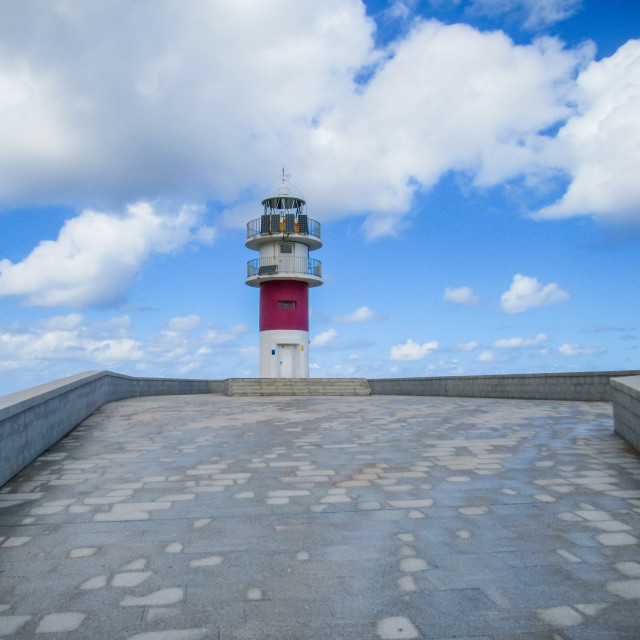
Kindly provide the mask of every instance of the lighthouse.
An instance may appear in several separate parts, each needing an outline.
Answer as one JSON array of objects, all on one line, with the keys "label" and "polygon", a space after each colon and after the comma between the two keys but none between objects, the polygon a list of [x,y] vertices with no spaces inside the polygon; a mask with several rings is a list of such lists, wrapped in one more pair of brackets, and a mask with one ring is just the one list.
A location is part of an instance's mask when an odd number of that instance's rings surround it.
[{"label": "lighthouse", "polygon": [[308,256],[310,252],[322,246],[320,224],[307,216],[305,199],[291,187],[283,170],[283,181],[276,194],[262,200],[263,212],[260,217],[247,223],[246,247],[259,252],[259,257],[248,262],[246,285],[260,288],[260,378],[309,378],[309,288],[322,285],[321,262]]}]

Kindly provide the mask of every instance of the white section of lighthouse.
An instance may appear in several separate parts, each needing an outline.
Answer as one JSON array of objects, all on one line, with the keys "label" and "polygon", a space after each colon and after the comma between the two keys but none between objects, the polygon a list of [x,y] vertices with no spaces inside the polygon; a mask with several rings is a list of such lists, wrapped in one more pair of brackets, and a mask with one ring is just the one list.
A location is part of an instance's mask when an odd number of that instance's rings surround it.
[{"label": "white section of lighthouse", "polygon": [[307,217],[305,200],[286,184],[283,176],[283,184],[277,191],[277,195],[263,199],[263,216],[247,223],[246,247],[260,252],[260,257],[248,262],[246,285],[260,288],[260,378],[309,378],[309,322],[308,289],[322,284],[321,265],[319,261],[309,257],[309,252],[322,247],[320,223]]}]

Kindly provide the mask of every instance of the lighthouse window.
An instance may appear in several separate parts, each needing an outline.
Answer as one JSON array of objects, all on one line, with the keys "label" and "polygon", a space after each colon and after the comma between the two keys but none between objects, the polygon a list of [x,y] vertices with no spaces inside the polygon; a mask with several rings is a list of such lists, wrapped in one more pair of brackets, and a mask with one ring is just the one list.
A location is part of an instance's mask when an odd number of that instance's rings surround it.
[{"label": "lighthouse window", "polygon": [[295,308],[296,306],[296,301],[284,301],[282,300],[278,302],[279,309],[280,308]]},{"label": "lighthouse window", "polygon": [[293,245],[291,244],[282,244],[280,248],[282,254],[289,254],[293,253]]}]

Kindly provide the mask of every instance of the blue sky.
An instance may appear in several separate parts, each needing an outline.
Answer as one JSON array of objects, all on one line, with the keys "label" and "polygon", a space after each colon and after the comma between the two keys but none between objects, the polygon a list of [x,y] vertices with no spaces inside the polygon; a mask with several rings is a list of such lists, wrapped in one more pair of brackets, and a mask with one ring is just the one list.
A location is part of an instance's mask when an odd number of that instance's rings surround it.
[{"label": "blue sky", "polygon": [[640,7],[637,2],[597,2],[593,0],[444,0],[391,2],[351,0],[144,1],[4,0],[0,18],[0,395],[86,370],[109,369],[133,375],[220,378],[258,375],[258,290],[245,286],[246,262],[256,256],[244,246],[246,223],[260,214],[260,201],[277,188],[283,165],[307,200],[309,215],[321,222],[324,246],[313,255],[323,262],[324,286],[311,290],[311,375],[376,377],[640,369]]}]

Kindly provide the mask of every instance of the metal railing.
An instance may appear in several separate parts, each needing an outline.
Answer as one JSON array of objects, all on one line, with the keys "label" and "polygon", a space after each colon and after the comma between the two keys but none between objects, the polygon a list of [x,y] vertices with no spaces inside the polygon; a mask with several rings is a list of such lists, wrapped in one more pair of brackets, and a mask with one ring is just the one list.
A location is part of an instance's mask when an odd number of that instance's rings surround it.
[{"label": "metal railing", "polygon": [[284,233],[288,234],[291,233],[301,235],[313,236],[319,239],[321,238],[321,224],[317,221],[307,217],[307,230],[301,229],[299,219],[296,219],[294,225],[294,231],[286,231],[286,225],[285,218],[281,216],[278,231],[272,231],[269,225],[266,231],[262,218],[255,219],[247,223],[247,239],[259,235],[270,235]]},{"label": "metal railing", "polygon": [[278,274],[283,275],[290,274],[310,276],[322,278],[321,261],[312,258],[296,257],[290,256],[277,258],[273,257],[265,258],[259,258],[252,260],[247,263],[247,277],[274,275]]}]

